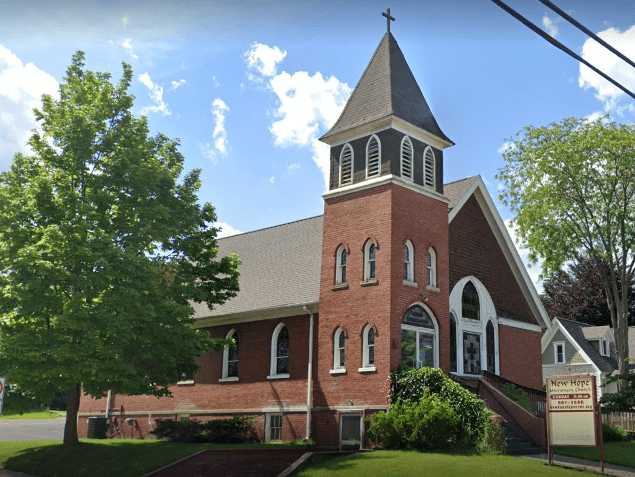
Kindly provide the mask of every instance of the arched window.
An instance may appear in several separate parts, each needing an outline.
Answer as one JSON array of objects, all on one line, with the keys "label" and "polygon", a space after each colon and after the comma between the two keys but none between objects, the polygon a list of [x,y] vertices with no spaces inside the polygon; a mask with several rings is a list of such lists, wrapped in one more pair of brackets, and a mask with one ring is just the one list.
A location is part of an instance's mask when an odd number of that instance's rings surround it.
[{"label": "arched window", "polygon": [[345,284],[347,281],[347,267],[348,253],[346,248],[343,244],[339,246],[336,252],[336,267],[335,280],[336,284]]},{"label": "arched window", "polygon": [[404,255],[404,280],[410,282],[414,282],[414,248],[412,243],[410,240],[406,240],[403,251]]},{"label": "arched window", "polygon": [[434,152],[430,146],[427,146],[424,152],[424,186],[434,189],[436,180],[436,169]]},{"label": "arched window", "polygon": [[270,377],[289,377],[289,335],[287,327],[283,323],[279,323],[273,331],[271,343],[271,354]]},{"label": "arched window", "polygon": [[496,363],[495,340],[495,335],[494,326],[492,321],[488,321],[486,328],[486,342],[487,364],[487,370],[492,373],[496,373]]},{"label": "arched window", "polygon": [[458,368],[457,367],[458,360],[457,359],[457,324],[455,315],[451,312],[450,319],[450,348],[451,370],[453,372],[457,372]]},{"label": "arched window", "polygon": [[400,161],[401,177],[412,182],[413,178],[413,159],[414,151],[413,147],[412,142],[408,136],[404,136],[401,142],[400,153]]},{"label": "arched window", "polygon": [[235,329],[231,329],[227,334],[225,338],[226,341],[232,340],[234,344],[226,344],[223,350],[222,373],[222,380],[237,380],[239,376],[239,335]]},{"label": "arched window", "polygon": [[333,341],[333,350],[334,354],[333,359],[333,370],[345,370],[345,362],[346,334],[344,329],[340,327],[335,331]]},{"label": "arched window", "polygon": [[369,239],[366,243],[364,247],[364,281],[371,281],[376,279],[376,260],[377,246],[374,241]]},{"label": "arched window", "polygon": [[480,304],[477,290],[473,283],[469,280],[465,285],[463,289],[462,298],[462,314],[463,318],[467,318],[476,320],[480,320]]},{"label": "arched window", "polygon": [[354,156],[352,148],[349,143],[345,144],[340,153],[339,168],[339,186],[347,185],[352,183],[353,177],[353,160]]},{"label": "arched window", "polygon": [[433,288],[437,288],[437,265],[436,252],[431,246],[428,250],[426,262],[427,274],[427,283],[429,287]]},{"label": "arched window", "polygon": [[438,329],[435,321],[430,315],[427,310],[420,305],[413,305],[406,311],[401,328],[401,367],[406,368],[433,367],[438,367]]},{"label": "arched window", "polygon": [[376,135],[372,135],[367,143],[366,150],[366,178],[377,176],[381,173],[381,147],[379,139]]},{"label": "arched window", "polygon": [[367,370],[374,369],[375,365],[375,338],[376,333],[375,329],[371,324],[367,324],[363,330],[362,339],[363,344],[362,357],[362,370]]}]

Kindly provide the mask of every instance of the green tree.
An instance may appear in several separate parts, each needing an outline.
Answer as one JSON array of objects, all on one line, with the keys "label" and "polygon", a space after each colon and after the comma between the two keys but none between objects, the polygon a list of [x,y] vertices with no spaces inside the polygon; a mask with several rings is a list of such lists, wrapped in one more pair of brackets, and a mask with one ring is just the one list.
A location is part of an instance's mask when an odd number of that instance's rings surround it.
[{"label": "green tree", "polygon": [[81,392],[100,398],[110,389],[119,393],[169,395],[168,387],[179,375],[195,372],[195,357],[219,344],[202,331],[194,329],[192,301],[215,305],[235,296],[238,286],[238,260],[235,256],[218,257],[216,217],[211,203],[199,204],[200,170],[185,173],[178,142],[162,134],[150,135],[146,117],[135,117],[131,111],[134,99],[128,92],[133,70],[125,63],[121,80],[114,85],[108,73],[87,71],[82,52],[75,53],[59,91],[59,100],[44,95],[41,109],[34,111],[42,132],[34,132],[29,141],[31,152],[16,155],[9,171],[0,175],[0,366],[7,378],[46,402],[61,390],[66,394],[67,417],[63,443],[70,445],[78,444],[76,421]]},{"label": "green tree", "polygon": [[529,248],[533,259],[542,258],[546,273],[559,271],[566,263],[576,262],[582,263],[585,256],[591,258],[600,275],[615,336],[620,375],[628,375],[628,322],[630,290],[635,270],[635,126],[608,122],[606,118],[592,122],[581,119],[570,118],[546,127],[527,127],[503,153],[505,164],[497,176],[505,185],[500,198],[515,212],[515,223],[520,236]]}]

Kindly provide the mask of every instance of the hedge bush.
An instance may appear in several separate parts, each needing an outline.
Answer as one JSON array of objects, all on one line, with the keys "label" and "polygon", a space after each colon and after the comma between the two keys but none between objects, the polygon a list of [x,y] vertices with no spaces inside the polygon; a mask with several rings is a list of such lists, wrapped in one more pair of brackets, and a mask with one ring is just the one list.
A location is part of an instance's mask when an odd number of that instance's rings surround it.
[{"label": "hedge bush", "polygon": [[628,436],[627,432],[622,428],[618,426],[613,426],[607,423],[603,423],[603,440],[606,442],[619,442],[627,440]]},{"label": "hedge bush", "polygon": [[229,419],[220,419],[203,422],[188,419],[174,420],[159,420],[152,434],[159,439],[165,439],[176,442],[199,442],[222,443],[235,443],[252,442],[256,440],[256,437],[252,418],[246,417],[236,416]]}]

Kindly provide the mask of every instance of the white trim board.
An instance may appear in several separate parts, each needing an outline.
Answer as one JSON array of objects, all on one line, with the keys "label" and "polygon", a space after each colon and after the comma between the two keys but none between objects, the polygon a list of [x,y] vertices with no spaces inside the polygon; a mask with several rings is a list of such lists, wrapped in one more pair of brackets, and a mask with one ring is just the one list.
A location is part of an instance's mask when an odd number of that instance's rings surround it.
[{"label": "white trim board", "polygon": [[[545,333],[541,339],[541,354],[544,354],[552,340],[558,330],[560,329],[566,340],[570,342],[586,362],[585,365],[590,365],[595,369],[597,373],[601,373],[601,371],[594,362],[590,358],[586,352],[582,349],[578,343],[561,323],[557,317],[552,323],[551,328]],[[555,363],[559,366],[567,366],[567,363],[561,364]]]},{"label": "white trim board", "polygon": [[516,320],[512,319],[499,317],[497,322],[501,325],[507,326],[524,330],[529,331],[535,332],[542,333],[542,328],[537,325]]},{"label": "white trim board", "polygon": [[309,316],[304,308],[307,307],[310,313],[318,314],[319,308],[319,304],[316,302],[311,303],[252,310],[224,315],[202,317],[194,319],[194,328],[204,328],[220,326],[224,325],[259,321],[292,317]]}]

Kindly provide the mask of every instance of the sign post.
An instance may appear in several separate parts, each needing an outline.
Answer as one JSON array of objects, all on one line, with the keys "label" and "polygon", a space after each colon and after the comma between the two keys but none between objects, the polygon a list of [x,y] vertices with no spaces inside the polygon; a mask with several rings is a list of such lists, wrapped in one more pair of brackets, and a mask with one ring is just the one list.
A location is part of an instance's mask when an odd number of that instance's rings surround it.
[{"label": "sign post", "polygon": [[3,406],[5,390],[5,378],[1,377],[0,377],[0,415],[2,415],[3,411]]},{"label": "sign post", "polygon": [[549,463],[553,464],[553,446],[599,447],[602,472],[604,472],[604,451],[601,418],[601,414],[597,399],[596,377],[592,375],[567,375],[563,376],[553,376],[547,379],[547,406],[546,419]]}]

